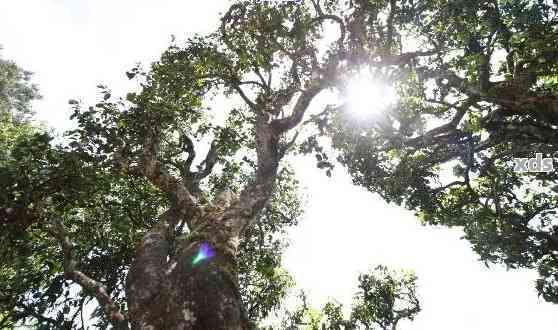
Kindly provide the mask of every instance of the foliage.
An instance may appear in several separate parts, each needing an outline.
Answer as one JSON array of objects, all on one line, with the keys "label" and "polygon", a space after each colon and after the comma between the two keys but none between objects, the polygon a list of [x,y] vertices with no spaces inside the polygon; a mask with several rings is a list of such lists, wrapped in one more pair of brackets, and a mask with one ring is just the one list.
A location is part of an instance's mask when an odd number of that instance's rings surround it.
[{"label": "foliage", "polygon": [[417,278],[412,272],[404,271],[397,272],[389,270],[387,267],[379,265],[370,274],[363,274],[359,275],[359,291],[355,298],[354,304],[352,308],[351,320],[354,325],[359,326],[363,326],[368,329],[372,329],[376,327],[383,330],[395,330],[399,321],[403,319],[413,320],[416,314],[421,311],[418,299],[416,295],[416,282]]},{"label": "foliage", "polygon": [[358,278],[359,290],[354,296],[351,311],[349,318],[345,318],[342,304],[332,301],[326,303],[320,312],[309,306],[306,295],[302,292],[298,297],[300,301],[294,311],[285,311],[281,327],[283,329],[298,329],[302,328],[312,330],[327,329],[332,330],[367,329],[396,330],[400,320],[407,319],[411,321],[421,310],[416,292],[417,284],[417,278],[413,272],[402,270],[391,270],[385,266],[379,265],[367,273],[360,274]]},{"label": "foliage", "polygon": [[[0,186],[3,191],[0,204],[4,206],[9,198],[7,186],[16,188],[13,196],[15,203],[21,202],[22,193],[17,186],[18,182],[12,181],[13,167],[17,158],[21,158],[22,154],[14,151],[14,145],[25,145],[29,140],[36,139],[41,140],[40,136],[36,135],[38,130],[30,124],[25,122],[26,116],[32,113],[30,102],[39,97],[35,86],[29,83],[30,73],[22,70],[15,63],[0,58]],[[26,258],[34,247],[21,248],[25,244],[23,236],[13,240],[10,245],[2,234],[0,242],[3,246],[11,248],[0,250],[0,257],[3,261],[0,271],[0,282],[3,289],[0,295],[0,327],[8,327],[13,325],[13,320],[10,313],[15,307],[10,292],[13,287],[26,287],[26,291],[32,286],[26,286],[37,280],[32,277],[21,278],[7,287],[5,283],[19,275],[26,275],[28,269],[41,268],[40,261]],[[6,221],[9,213],[16,211],[12,208],[0,208],[1,232],[5,232],[10,223]]]}]

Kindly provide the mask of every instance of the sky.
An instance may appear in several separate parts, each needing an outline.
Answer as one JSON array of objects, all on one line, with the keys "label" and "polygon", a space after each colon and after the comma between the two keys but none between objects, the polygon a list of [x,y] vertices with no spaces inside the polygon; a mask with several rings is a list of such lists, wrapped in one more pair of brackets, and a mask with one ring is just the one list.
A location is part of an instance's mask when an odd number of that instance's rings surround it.
[{"label": "sky", "polygon": [[[292,160],[307,200],[306,213],[300,223],[291,233],[291,244],[284,257],[284,265],[293,274],[298,286],[308,292],[311,302],[318,308],[329,299],[335,299],[349,306],[356,287],[358,274],[378,264],[415,270],[419,278],[419,294],[423,310],[413,322],[401,323],[399,330],[492,330],[496,329],[519,330],[529,329],[548,330],[555,329],[558,322],[558,307],[538,298],[534,288],[536,273],[526,270],[507,271],[501,266],[486,267],[472,251],[468,243],[460,238],[463,234],[459,229],[421,226],[412,213],[394,205],[388,205],[379,197],[351,184],[349,176],[341,169],[335,170],[331,180],[316,169],[313,161],[299,157]],[[124,73],[138,62],[148,65],[169,45],[172,33],[180,40],[195,33],[208,33],[217,26],[220,12],[226,11],[227,1],[161,0],[157,1],[135,0],[0,0],[0,43],[3,47],[2,56],[35,73],[34,78],[44,98],[33,105],[39,119],[59,131],[72,127],[68,99],[78,99],[93,105],[97,96],[95,86],[101,83],[109,86],[116,95],[124,95],[132,86]]]}]

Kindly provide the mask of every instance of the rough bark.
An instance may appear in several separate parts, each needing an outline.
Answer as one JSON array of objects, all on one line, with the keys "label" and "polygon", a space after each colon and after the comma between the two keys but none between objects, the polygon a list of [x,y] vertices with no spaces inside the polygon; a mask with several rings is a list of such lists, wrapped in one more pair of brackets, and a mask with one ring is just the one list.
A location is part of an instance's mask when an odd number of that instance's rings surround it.
[{"label": "rough bark", "polygon": [[[244,314],[238,287],[236,253],[238,237],[225,225],[227,221],[226,214],[223,209],[215,207],[203,215],[196,222],[199,227],[178,242],[178,249],[173,256],[169,256],[168,234],[167,226],[162,222],[146,235],[138,250],[137,256],[130,270],[127,286],[127,294],[130,322],[133,329],[250,329],[248,321]],[[204,259],[199,256],[202,249],[207,257]]]}]

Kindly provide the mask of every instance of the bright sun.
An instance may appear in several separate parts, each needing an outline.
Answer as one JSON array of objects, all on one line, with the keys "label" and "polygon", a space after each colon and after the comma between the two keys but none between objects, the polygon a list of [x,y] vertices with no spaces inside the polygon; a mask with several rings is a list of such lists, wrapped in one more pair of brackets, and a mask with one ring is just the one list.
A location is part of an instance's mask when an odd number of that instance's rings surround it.
[{"label": "bright sun", "polygon": [[350,111],[360,116],[376,115],[384,111],[391,104],[397,100],[397,95],[395,89],[376,80],[369,74],[362,73],[349,81],[347,88],[347,101]]}]

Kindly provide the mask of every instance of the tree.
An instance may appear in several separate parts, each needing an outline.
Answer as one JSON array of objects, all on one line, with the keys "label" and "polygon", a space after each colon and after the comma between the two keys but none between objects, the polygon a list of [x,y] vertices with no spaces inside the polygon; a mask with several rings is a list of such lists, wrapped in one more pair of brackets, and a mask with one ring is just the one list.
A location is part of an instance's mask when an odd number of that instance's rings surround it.
[{"label": "tree", "polygon": [[[26,117],[32,114],[30,102],[40,98],[38,91],[37,86],[29,82],[32,75],[29,71],[23,70],[11,61],[5,60],[0,57],[0,115],[3,121],[7,117],[18,123],[25,120]],[[0,50],[2,49],[0,45]]]},{"label": "tree", "polygon": [[[324,315],[318,310],[309,304],[307,294],[302,290],[297,297],[298,301],[296,306],[293,311],[286,308],[282,311],[283,318],[282,316],[280,328],[285,329],[292,330],[301,328],[311,330],[316,330],[320,329]],[[271,330],[273,327],[268,328]]]},{"label": "tree", "polygon": [[368,274],[361,274],[359,277],[359,291],[355,298],[355,302],[352,309],[351,319],[351,323],[357,326],[363,326],[367,329],[396,330],[399,321],[406,319],[412,320],[421,311],[419,301],[416,295],[416,282],[417,278],[412,272],[406,271],[393,271],[384,266],[380,265]]},{"label": "tree", "polygon": [[339,159],[349,170],[355,183],[380,194],[387,200],[416,211],[422,222],[435,225],[460,226],[475,250],[485,262],[501,262],[512,268],[519,267],[538,268],[540,278],[537,282],[537,290],[548,301],[558,303],[558,224],[556,218],[558,177],[556,171],[525,172],[517,165],[541,152],[541,157],[557,157],[558,48],[555,41],[558,35],[557,7],[555,1],[451,1],[391,2],[391,10],[378,2],[367,3],[395,20],[411,12],[415,24],[408,30],[367,14],[380,28],[366,31],[365,38],[374,44],[382,40],[382,31],[388,30],[399,36],[410,35],[418,41],[418,50],[392,61],[367,61],[366,68],[372,75],[393,83],[401,99],[380,116],[361,121],[358,126],[342,111],[326,113],[316,123],[329,123],[327,131],[340,155]]},{"label": "tree", "polygon": [[[134,254],[135,244],[152,225],[159,209],[165,205],[164,197],[155,189],[142,180],[119,178],[109,178],[97,174],[92,182],[69,181],[70,186],[83,184],[96,187],[85,196],[69,191],[57,192],[51,197],[59,201],[71,198],[80,202],[79,213],[70,211],[64,215],[65,224],[72,229],[74,258],[79,261],[80,270],[91,278],[99,279],[117,305],[125,311],[124,285],[128,268]],[[83,323],[83,308],[94,292],[87,291],[76,294],[76,287],[64,278],[57,242],[46,236],[38,226],[33,225],[24,232],[8,226],[10,235],[2,235],[2,244],[10,247],[2,251],[1,257],[5,262],[1,269],[0,284],[2,288],[1,310],[7,312],[4,322],[24,323],[48,329],[57,328],[76,328]],[[299,210],[295,183],[288,171],[282,171],[280,189],[270,205],[261,216],[259,226],[250,231],[240,242],[239,275],[239,287],[248,317],[253,322],[259,321],[275,308],[292,284],[289,275],[280,268],[281,252],[285,245],[284,229],[296,223]],[[19,170],[29,173],[45,171],[44,167],[38,170],[30,166],[26,168],[20,157],[14,160],[19,164]],[[104,317],[95,326],[105,328],[107,323]],[[98,307],[93,316],[103,317],[103,310]],[[32,191],[19,193],[24,199],[31,197]],[[38,178],[28,186],[37,187],[42,180]],[[48,149],[48,145],[41,145],[39,149]],[[27,149],[20,154],[28,155]]]},{"label": "tree", "polygon": [[[12,159],[11,150],[13,145],[32,136],[38,130],[30,124],[26,122],[27,117],[32,114],[31,101],[40,97],[37,91],[36,86],[30,83],[30,73],[23,70],[14,63],[0,58],[0,168],[4,168]],[[8,309],[1,308],[0,313],[0,327],[7,327],[12,325],[9,315]],[[0,170],[0,182],[4,183],[9,176],[6,172]],[[3,289],[0,295],[0,305],[4,307],[4,301],[7,299]],[[3,267],[0,270],[1,282],[6,274],[9,276]],[[0,217],[5,210],[3,207],[0,211]],[[4,229],[4,221],[1,222],[2,230]],[[10,263],[11,260],[2,258],[6,262]],[[0,255],[4,256],[3,250]]]},{"label": "tree", "polygon": [[[83,308],[96,292],[79,291],[64,278],[64,263],[59,257],[58,243],[48,236],[49,228],[44,228],[41,223],[47,215],[63,217],[65,227],[72,228],[71,234],[74,238],[71,249],[72,257],[79,262],[81,275],[102,280],[102,287],[116,305],[125,309],[124,288],[126,273],[134,253],[135,244],[152,225],[160,208],[166,204],[164,196],[145,180],[115,175],[103,168],[95,166],[86,152],[76,146],[50,146],[51,137],[39,128],[24,122],[15,122],[12,117],[20,117],[20,110],[27,114],[33,113],[27,102],[27,108],[15,108],[14,112],[6,113],[2,122],[0,176],[3,190],[8,194],[1,196],[2,233],[0,240],[4,248],[0,252],[3,263],[0,267],[0,328],[17,325],[31,325],[42,329],[63,328],[75,328],[84,324]],[[247,230],[239,245],[240,256],[238,261],[240,293],[250,322],[255,323],[276,308],[292,283],[289,274],[280,268],[282,251],[286,245],[284,233],[287,227],[295,225],[302,211],[297,190],[298,184],[287,167],[277,173],[280,179],[270,202],[259,216],[258,225]],[[212,177],[208,189],[226,186],[233,188],[249,178],[243,173],[234,178],[231,171]],[[102,317],[96,326],[106,328],[107,320],[101,307],[92,315]],[[45,201],[56,206],[51,210],[43,210]],[[22,86],[25,81],[11,84]]]},{"label": "tree", "polygon": [[308,304],[306,295],[302,292],[299,297],[300,303],[293,312],[286,310],[281,329],[298,329],[302,326],[306,329],[318,330],[323,329],[335,330],[366,329],[396,330],[399,321],[407,319],[412,321],[421,310],[419,301],[416,293],[417,283],[417,277],[413,272],[402,270],[391,270],[385,266],[379,265],[367,273],[360,274],[358,278],[359,290],[355,295],[349,319],[345,318],[342,305],[337,302],[327,302],[320,313],[315,310]]},{"label": "tree", "polygon": [[[0,166],[2,189],[2,233],[0,240],[8,248],[0,250],[3,264],[0,268],[0,326],[5,327],[16,324],[27,324],[42,328],[74,328],[84,323],[83,307],[96,295],[102,307],[125,310],[124,287],[127,272],[137,243],[154,222],[167,200],[159,191],[144,179],[119,175],[95,161],[87,150],[75,143],[64,146],[51,146],[51,137],[40,129],[27,124],[13,124],[8,115],[2,127],[2,162]],[[289,274],[280,268],[282,251],[286,245],[285,230],[296,223],[302,211],[297,190],[298,184],[289,168],[283,167],[277,174],[279,181],[271,199],[259,216],[257,226],[248,229],[239,243],[238,286],[248,322],[254,323],[263,318],[278,305],[292,283]],[[251,180],[249,173],[245,173],[235,164],[229,164],[230,168],[212,176],[206,186],[209,193],[226,187],[235,190],[246,180]],[[64,258],[76,263],[79,270],[70,275],[65,268],[77,266],[60,259],[58,243],[53,237],[66,240],[59,232],[66,232],[73,242],[63,241]],[[79,276],[78,280],[90,285],[76,295],[77,288],[64,276]],[[103,308],[97,308],[93,316],[102,317],[96,326],[107,327],[107,320]],[[60,217],[64,223],[54,222],[50,228],[44,226],[49,217]]]},{"label": "tree", "polygon": [[[266,218],[274,223],[264,230],[280,230],[292,222],[286,212],[292,204],[275,208],[277,216],[265,217],[264,209],[274,209],[273,193],[285,194],[281,188],[282,158],[296,148],[300,129],[315,124],[318,130],[299,144],[299,151],[316,154],[317,166],[331,176],[332,162],[317,136],[328,135],[357,183],[418,211],[425,222],[464,226],[467,234],[483,257],[513,265],[541,265],[541,290],[547,299],[553,299],[556,227],[551,217],[554,195],[547,191],[555,178],[553,173],[515,174],[504,161],[529,154],[529,146],[552,152],[554,128],[555,9],[542,1],[480,1],[468,2],[428,0],[419,2],[354,0],[349,2],[312,0],[303,3],[235,1],[222,17],[220,29],[209,35],[192,37],[182,46],[172,44],[147,72],[138,67],[127,72],[128,78],[137,80],[142,89],[123,98],[113,97],[107,86],[99,86],[101,101],[88,109],[76,101],[70,101],[78,128],[68,133],[66,144],[52,147],[48,134],[40,133],[16,142],[2,169],[2,242],[11,248],[3,252],[9,265],[2,269],[2,285],[16,294],[1,298],[11,307],[22,301],[34,306],[26,315],[57,326],[65,316],[42,320],[49,315],[78,308],[86,296],[97,298],[104,320],[117,328],[150,329],[246,329],[252,327],[249,316],[260,317],[275,304],[288,282],[276,268],[277,258],[267,258],[274,236],[260,245],[263,258],[252,259],[251,250]],[[351,121],[345,105],[332,105],[305,120],[306,111],[317,95],[330,88],[345,93],[348,79],[368,69],[379,80],[396,84],[401,99],[388,116],[367,121]],[[264,265],[255,268],[263,277],[279,283],[261,291],[242,286],[242,261]],[[435,187],[441,164],[456,160],[458,181]],[[504,78],[498,82],[490,64],[497,47],[508,53]],[[240,104],[216,111],[206,104],[217,92],[231,97]],[[69,280],[82,288],[79,298],[59,294]],[[449,119],[449,123],[433,129],[424,126],[426,118]],[[336,40],[324,49],[318,46],[332,27]],[[418,50],[408,51],[408,35],[419,41]],[[272,298],[251,300],[247,295],[271,292]],[[540,181],[544,192],[534,191],[530,185]],[[535,228],[530,222],[534,218],[541,224]],[[247,253],[239,249],[244,238]]]}]

